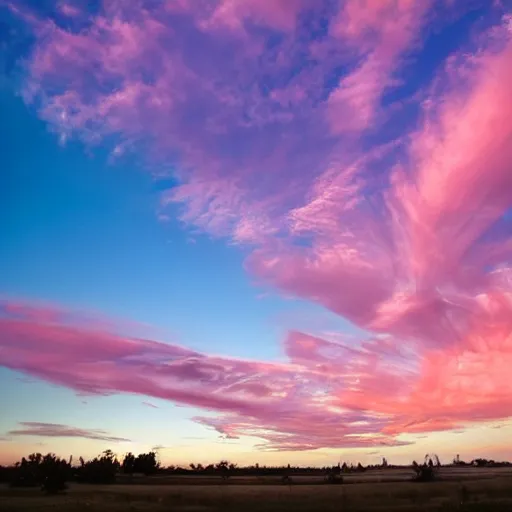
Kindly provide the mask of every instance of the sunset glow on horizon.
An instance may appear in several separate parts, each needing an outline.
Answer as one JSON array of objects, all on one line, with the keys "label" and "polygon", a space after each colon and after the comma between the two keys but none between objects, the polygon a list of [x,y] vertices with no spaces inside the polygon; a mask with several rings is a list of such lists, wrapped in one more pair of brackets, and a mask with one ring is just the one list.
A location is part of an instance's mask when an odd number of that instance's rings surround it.
[{"label": "sunset glow on horizon", "polygon": [[0,179],[4,241],[0,253],[0,387],[9,391],[0,398],[0,465],[35,451],[90,457],[110,447],[118,453],[156,449],[166,465],[229,460],[240,463],[326,465],[342,460],[375,464],[383,457],[402,465],[433,451],[447,462],[454,457],[512,459],[512,168],[512,5],[508,2],[443,0],[99,0],[1,0],[0,133],[5,147]]}]

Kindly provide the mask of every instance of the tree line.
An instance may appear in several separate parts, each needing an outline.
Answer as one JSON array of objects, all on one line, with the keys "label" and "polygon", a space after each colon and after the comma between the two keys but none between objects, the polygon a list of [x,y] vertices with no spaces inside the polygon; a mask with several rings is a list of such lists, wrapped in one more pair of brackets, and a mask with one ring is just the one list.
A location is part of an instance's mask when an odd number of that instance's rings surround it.
[{"label": "tree line", "polygon": [[[51,453],[45,455],[34,453],[11,466],[6,467],[0,466],[0,481],[16,487],[28,487],[41,486],[46,492],[58,492],[66,488],[66,483],[70,481],[95,484],[111,484],[121,480],[128,481],[136,475],[192,475],[217,476],[224,480],[234,476],[276,476],[281,478],[282,483],[291,484],[294,475],[323,475],[325,483],[342,483],[344,474],[362,472],[372,469],[390,469],[404,466],[391,466],[384,457],[381,464],[368,466],[340,463],[334,466],[318,467],[281,466],[275,467],[256,465],[240,467],[226,460],[213,464],[190,463],[188,467],[172,466],[162,467],[155,451],[135,455],[129,452],[120,460],[112,450],[106,450],[96,457],[86,462],[81,456],[76,464],[71,456],[68,461]],[[436,480],[441,463],[436,454],[427,454],[421,464],[413,460],[412,467],[419,482]],[[470,465],[482,467],[511,466],[509,462],[499,462],[478,458],[469,463],[462,462],[457,455],[450,466]]]},{"label": "tree line", "polygon": [[40,453],[34,453],[11,466],[7,467],[0,466],[0,482],[8,483],[15,487],[28,487],[41,486],[49,492],[63,490],[66,486],[66,482],[73,481],[84,483],[103,484],[110,484],[115,482],[118,474],[123,473],[130,475],[138,473],[148,476],[156,473],[161,469],[155,452],[143,453],[136,456],[128,452],[120,462],[112,450],[107,450],[98,456],[86,462],[81,456],[78,464],[73,464],[73,457],[67,460],[50,453],[44,456]]},{"label": "tree line", "polygon": [[66,488],[66,482],[72,481],[80,483],[101,484],[111,484],[125,477],[132,477],[136,475],[192,475],[217,476],[224,480],[234,476],[278,476],[290,484],[293,475],[325,475],[328,482],[342,482],[341,473],[364,471],[374,466],[363,467],[360,463],[356,465],[345,463],[330,467],[303,467],[287,465],[283,466],[261,466],[257,464],[241,467],[226,460],[213,464],[191,463],[186,467],[171,465],[163,467],[158,460],[156,452],[152,451],[135,455],[129,451],[121,460],[112,450],[106,450],[96,457],[86,462],[81,456],[75,464],[72,457],[67,460],[52,453],[47,454],[33,453],[8,467],[0,466],[0,482],[7,483],[15,487],[29,487],[40,486],[48,492],[57,492]]}]

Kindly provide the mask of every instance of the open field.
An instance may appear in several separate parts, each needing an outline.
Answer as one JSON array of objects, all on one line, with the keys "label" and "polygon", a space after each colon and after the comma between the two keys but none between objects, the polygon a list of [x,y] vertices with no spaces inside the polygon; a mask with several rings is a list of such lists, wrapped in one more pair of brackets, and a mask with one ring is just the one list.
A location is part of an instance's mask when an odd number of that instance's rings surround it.
[{"label": "open field", "polygon": [[[277,485],[276,480],[266,482],[256,478],[233,478],[227,483],[221,483],[219,479],[201,483],[201,478],[187,477],[149,478],[145,483],[104,486],[71,484],[65,495],[45,496],[37,489],[18,489],[0,488],[0,511],[5,512],[56,510],[60,512],[88,511],[92,512],[159,511],[205,512],[212,511],[340,511],[440,511],[461,510],[471,512],[483,511],[512,512],[512,472],[509,468],[493,469],[482,469],[470,468],[463,471],[446,468],[443,476],[445,480],[432,483],[414,483],[406,480],[398,481],[400,470],[374,471],[358,476],[360,484],[356,482],[355,475],[348,475],[345,485],[315,485],[312,477],[296,477],[297,482],[293,485]],[[395,481],[385,481],[384,476],[394,473]],[[406,479],[411,475],[406,470]]]},{"label": "open field", "polygon": [[[364,472],[358,472],[343,474],[344,482],[348,484],[365,483],[406,482],[414,478],[415,474],[412,468],[395,468],[391,469],[374,469]],[[477,480],[490,479],[498,477],[512,477],[512,467],[483,468],[473,467],[442,467],[439,471],[439,475],[443,481]],[[144,477],[138,478],[120,477],[120,479],[132,484],[157,485],[180,485],[184,486],[191,485],[219,485],[219,477],[214,475],[164,475],[162,476],[153,476],[149,478]],[[281,476],[233,476],[228,480],[228,485],[242,484],[247,485],[261,484],[268,485],[281,485]],[[325,479],[322,475],[290,475],[294,485],[323,484]]]}]

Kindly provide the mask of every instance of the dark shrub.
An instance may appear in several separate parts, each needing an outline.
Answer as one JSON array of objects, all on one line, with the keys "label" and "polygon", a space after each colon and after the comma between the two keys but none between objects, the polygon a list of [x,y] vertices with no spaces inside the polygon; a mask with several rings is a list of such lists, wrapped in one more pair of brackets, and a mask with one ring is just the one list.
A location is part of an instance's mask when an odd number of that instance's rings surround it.
[{"label": "dark shrub", "polygon": [[281,483],[285,485],[291,485],[293,482],[290,476],[288,475],[283,475],[281,479]]},{"label": "dark shrub", "polygon": [[12,469],[11,486],[16,487],[32,487],[41,486],[44,491],[51,492],[57,492],[64,489],[70,474],[71,467],[69,463],[64,460],[59,458],[52,454],[48,454],[43,457],[40,453],[32,454],[27,458],[23,457],[21,462],[16,464]]},{"label": "dark shrub", "polygon": [[77,481],[83,483],[106,484],[113,484],[116,480],[116,475],[121,466],[117,460],[116,456],[109,449],[100,456],[95,458],[85,463],[83,459],[80,460],[82,466],[77,470],[76,475]]}]

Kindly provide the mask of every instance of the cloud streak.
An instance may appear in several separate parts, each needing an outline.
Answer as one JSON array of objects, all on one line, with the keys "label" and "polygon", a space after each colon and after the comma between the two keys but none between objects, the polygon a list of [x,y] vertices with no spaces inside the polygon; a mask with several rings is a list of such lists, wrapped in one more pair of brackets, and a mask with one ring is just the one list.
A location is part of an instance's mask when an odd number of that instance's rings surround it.
[{"label": "cloud streak", "polygon": [[111,442],[130,442],[130,440],[125,438],[113,436],[102,430],[96,429],[83,429],[60,424],[37,422],[20,422],[18,428],[12,430],[7,433],[8,436],[25,436],[48,437],[74,437]]},{"label": "cloud streak", "polygon": [[145,401],[143,401],[142,404],[143,405],[150,408],[158,409],[159,407],[149,402]]},{"label": "cloud streak", "polygon": [[162,217],[179,210],[183,221],[248,248],[247,270],[277,290],[321,305],[369,332],[367,340],[292,331],[283,342],[287,364],[222,358],[155,341],[118,336],[112,327],[88,327],[74,318],[36,307],[3,304],[0,364],[79,391],[100,394],[123,392],[170,400],[215,411],[217,416],[196,419],[228,437],[258,435],[269,449],[305,449],[326,446],[368,446],[400,443],[399,434],[463,428],[467,422],[506,418],[512,410],[512,388],[506,372],[512,363],[512,211],[512,35],[506,15],[441,62],[429,83],[412,85],[406,81],[435,12],[445,12],[447,2],[398,0],[325,2],[295,1],[221,1],[156,3],[139,0],[131,2],[103,2],[95,14],[65,9],[75,22],[63,24],[56,18],[16,8],[34,32],[35,43],[26,61],[24,96],[63,141],[76,136],[90,145],[114,141],[112,153],[143,152],[157,180],[171,166],[178,184],[162,193]]}]

